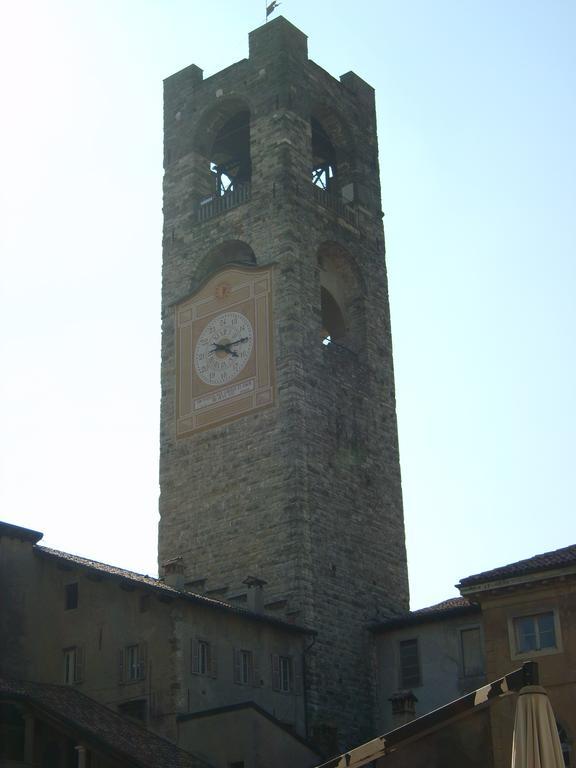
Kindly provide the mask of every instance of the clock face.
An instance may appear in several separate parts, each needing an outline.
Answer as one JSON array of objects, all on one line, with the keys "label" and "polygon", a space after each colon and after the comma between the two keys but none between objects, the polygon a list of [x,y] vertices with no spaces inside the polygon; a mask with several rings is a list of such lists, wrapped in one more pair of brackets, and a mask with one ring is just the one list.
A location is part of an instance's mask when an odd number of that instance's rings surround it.
[{"label": "clock face", "polygon": [[193,295],[176,307],[175,371],[176,375],[176,437],[186,437],[273,405],[275,400],[275,374],[273,344],[274,329],[272,317],[272,267],[241,267],[233,266],[218,271]]},{"label": "clock face", "polygon": [[204,383],[215,387],[228,383],[237,377],[247,364],[253,349],[254,337],[253,329],[249,319],[242,313],[234,311],[227,311],[220,314],[210,320],[204,328],[197,341],[194,354],[194,367],[197,375]]}]

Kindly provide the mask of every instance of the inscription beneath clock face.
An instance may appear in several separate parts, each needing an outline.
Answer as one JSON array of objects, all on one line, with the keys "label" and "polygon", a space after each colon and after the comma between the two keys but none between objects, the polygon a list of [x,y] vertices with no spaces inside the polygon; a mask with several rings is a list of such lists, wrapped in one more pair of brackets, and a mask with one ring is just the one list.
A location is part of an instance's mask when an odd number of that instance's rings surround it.
[{"label": "inscription beneath clock face", "polygon": [[220,386],[227,383],[237,377],[246,365],[252,352],[254,340],[253,329],[249,319],[242,312],[228,311],[218,315],[208,322],[198,338],[194,354],[194,365],[197,375],[204,383],[214,386]]}]

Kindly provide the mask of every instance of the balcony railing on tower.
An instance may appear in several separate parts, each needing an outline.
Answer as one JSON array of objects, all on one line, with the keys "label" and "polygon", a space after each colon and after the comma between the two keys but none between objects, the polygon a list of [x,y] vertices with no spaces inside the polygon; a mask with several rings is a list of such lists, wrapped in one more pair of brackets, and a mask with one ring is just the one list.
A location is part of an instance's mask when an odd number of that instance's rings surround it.
[{"label": "balcony railing on tower", "polygon": [[226,211],[236,207],[250,200],[251,196],[251,183],[246,183],[235,185],[234,188],[228,191],[223,195],[214,195],[199,201],[196,211],[196,221],[201,222],[206,221]]},{"label": "balcony railing on tower", "polygon": [[338,196],[330,193],[318,186],[312,184],[313,199],[323,206],[335,212],[341,218],[345,220],[354,227],[358,227],[358,215],[356,210],[342,202]]}]

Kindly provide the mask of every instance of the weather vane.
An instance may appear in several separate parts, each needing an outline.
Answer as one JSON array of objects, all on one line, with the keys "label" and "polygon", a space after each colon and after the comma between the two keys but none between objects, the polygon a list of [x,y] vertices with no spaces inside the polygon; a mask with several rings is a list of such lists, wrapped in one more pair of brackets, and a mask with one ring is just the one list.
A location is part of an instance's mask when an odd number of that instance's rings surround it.
[{"label": "weather vane", "polygon": [[266,1],[266,21],[267,21],[269,17],[276,9],[281,3],[276,0],[271,1],[273,2],[268,3],[267,0]]}]

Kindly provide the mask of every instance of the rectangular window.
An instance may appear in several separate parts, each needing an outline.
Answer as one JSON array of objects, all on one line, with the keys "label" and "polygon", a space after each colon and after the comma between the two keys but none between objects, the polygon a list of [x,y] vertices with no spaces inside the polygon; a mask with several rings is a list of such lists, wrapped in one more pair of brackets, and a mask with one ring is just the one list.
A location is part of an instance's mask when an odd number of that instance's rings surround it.
[{"label": "rectangular window", "polygon": [[259,686],[260,684],[258,667],[256,662],[256,658],[252,651],[241,649],[234,649],[233,656],[233,664],[234,682],[243,685],[248,685]]},{"label": "rectangular window", "polygon": [[133,645],[128,647],[125,649],[126,665],[126,681],[135,681],[139,679],[140,675],[140,664],[139,645]]},{"label": "rectangular window", "polygon": [[399,647],[400,663],[400,687],[404,689],[421,686],[421,676],[419,656],[418,643],[418,639],[410,639],[408,640],[400,641]]},{"label": "rectangular window", "polygon": [[554,617],[554,613],[551,611],[543,613],[529,616],[518,617],[513,620],[516,651],[520,654],[549,649],[553,649],[557,647]]},{"label": "rectangular window", "polygon": [[83,649],[78,647],[70,647],[63,650],[64,674],[64,683],[70,685],[81,682],[83,678]]},{"label": "rectangular window", "polygon": [[241,650],[240,653],[240,684],[249,684],[252,682],[253,668],[253,657],[251,651]]},{"label": "rectangular window", "polygon": [[212,643],[204,639],[198,638],[194,638],[191,642],[191,670],[193,674],[216,677],[216,650]]},{"label": "rectangular window", "polygon": [[292,692],[294,688],[293,662],[291,657],[272,654],[271,658],[272,678],[272,686],[273,690],[280,691],[284,693]]},{"label": "rectangular window", "polygon": [[484,665],[481,640],[480,627],[467,628],[460,631],[462,667],[462,673],[464,677],[482,675],[484,672]]},{"label": "rectangular window", "polygon": [[146,644],[142,643],[138,644],[130,644],[120,651],[119,658],[119,672],[120,682],[129,683],[144,680],[146,675]]},{"label": "rectangular window", "polygon": [[77,609],[78,605],[78,583],[72,583],[65,585],[65,610]]}]

